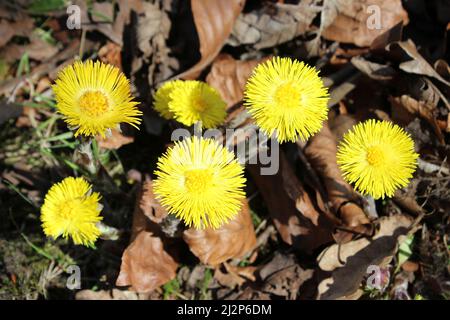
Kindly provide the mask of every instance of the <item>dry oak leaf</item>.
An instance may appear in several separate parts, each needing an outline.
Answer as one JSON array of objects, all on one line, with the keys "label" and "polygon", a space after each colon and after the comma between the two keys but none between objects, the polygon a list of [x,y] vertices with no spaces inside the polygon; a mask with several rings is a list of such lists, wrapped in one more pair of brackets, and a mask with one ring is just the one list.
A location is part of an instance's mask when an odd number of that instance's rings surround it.
[{"label": "dry oak leaf", "polygon": [[274,223],[284,242],[306,252],[310,252],[321,245],[332,241],[332,234],[334,227],[338,221],[333,217],[328,214],[317,209],[313,203],[309,195],[305,191],[302,185],[282,151],[280,149],[279,160],[279,168],[277,173],[273,175],[261,175],[261,165],[248,165],[249,170],[258,188],[261,193],[268,208],[269,213]]},{"label": "dry oak leaf", "polygon": [[192,67],[180,74],[175,78],[190,79],[195,79],[205,67],[211,63],[218,54],[225,43],[231,32],[236,19],[241,12],[245,4],[245,0],[230,0],[226,1],[220,0],[191,0],[191,8],[195,25],[199,38],[201,59]]},{"label": "dry oak leaf", "polygon": [[202,263],[214,266],[233,258],[241,258],[248,252],[253,249],[256,244],[256,237],[247,201],[245,199],[243,205],[241,212],[232,220],[220,228],[215,230],[210,228],[203,230],[197,230],[193,228],[186,230],[183,235],[183,238],[189,246],[190,250],[199,258]]},{"label": "dry oak leaf", "polygon": [[211,67],[211,70],[206,78],[206,82],[219,91],[222,98],[227,104],[228,107],[231,107],[243,99],[243,93],[247,81],[256,66],[267,58],[256,60],[250,60],[246,61],[236,60],[231,56],[227,54],[220,54],[214,61]]},{"label": "dry oak leaf", "polygon": [[107,149],[119,149],[121,146],[132,143],[135,139],[132,137],[123,135],[118,129],[111,129],[111,135],[109,135],[104,138],[100,136],[96,137],[97,140],[100,148]]},{"label": "dry oak leaf", "polygon": [[399,42],[395,42],[387,46],[388,51],[392,51],[400,48],[407,56],[411,58],[410,60],[399,63],[399,68],[404,71],[410,73],[428,76],[436,79],[440,81],[450,87],[450,82],[444,79],[423,57],[418,51],[416,46],[412,40],[408,39],[407,41]]},{"label": "dry oak leaf", "polygon": [[299,293],[302,289],[302,285],[313,277],[314,270],[310,269],[303,269],[297,262],[297,260],[293,254],[286,255],[277,251],[274,255],[273,259],[262,267],[258,272],[260,281],[246,287],[239,295],[236,299],[249,300],[265,300],[273,298],[296,299]]},{"label": "dry oak leaf", "polygon": [[[371,234],[371,228],[369,219],[362,208],[358,204],[360,199],[349,184],[342,178],[342,174],[337,164],[336,154],[337,152],[336,138],[328,127],[328,123],[325,122],[320,132],[311,138],[307,146],[304,151],[310,162],[323,181],[332,210],[342,221],[343,226],[359,233]],[[339,232],[338,238],[342,241],[351,238],[351,234],[346,232],[343,234]],[[346,126],[345,122],[340,125]]]},{"label": "dry oak leaf", "polygon": [[149,292],[169,281],[175,278],[178,264],[173,257],[167,250],[165,243],[165,238],[162,234],[157,224],[149,220],[141,208],[143,202],[142,197],[147,197],[153,195],[151,181],[146,181],[146,192],[141,192],[138,194],[136,207],[134,213],[131,239],[129,245],[124,252],[122,258],[122,262],[119,275],[116,281],[116,286],[131,286],[131,289],[137,292]]},{"label": "dry oak leaf", "polygon": [[233,46],[248,45],[253,45],[256,50],[272,47],[294,39],[294,38],[307,32],[312,22],[320,10],[319,1],[315,0],[302,0],[297,4],[285,4],[279,3],[264,5],[259,9],[240,15],[236,21],[233,30],[227,43]]},{"label": "dry oak leaf", "polygon": [[407,95],[403,95],[399,97],[389,97],[389,101],[391,105],[392,109],[392,113],[393,119],[402,123],[406,125],[416,116],[420,117],[429,123],[441,144],[444,144],[444,137],[433,113],[435,108],[428,103],[423,101],[419,101]]},{"label": "dry oak leaf", "polygon": [[325,0],[322,15],[322,35],[325,39],[335,41],[347,43],[353,43],[359,47],[370,46],[375,39],[392,28],[400,22],[404,24],[408,23],[408,15],[402,6],[401,0]]},{"label": "dry oak leaf", "polygon": [[322,274],[318,289],[318,299],[344,299],[353,296],[358,290],[360,285],[367,273],[367,268],[372,265],[387,266],[399,245],[413,229],[414,222],[410,217],[402,214],[399,214],[388,217],[383,217],[378,220],[379,225],[379,229],[375,235],[371,238],[362,238],[343,244],[334,244],[324,250],[317,258],[319,270]]}]

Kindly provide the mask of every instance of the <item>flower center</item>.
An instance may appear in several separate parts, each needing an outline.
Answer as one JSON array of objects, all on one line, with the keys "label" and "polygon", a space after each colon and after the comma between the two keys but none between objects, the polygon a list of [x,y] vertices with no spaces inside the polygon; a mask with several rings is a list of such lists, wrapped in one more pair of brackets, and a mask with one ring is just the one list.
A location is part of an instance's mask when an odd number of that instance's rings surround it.
[{"label": "flower center", "polygon": [[207,106],[207,105],[202,97],[198,96],[195,96],[192,101],[193,107],[196,111],[200,112],[204,112],[206,110]]},{"label": "flower center", "polygon": [[367,151],[366,158],[368,163],[373,166],[378,166],[384,163],[386,158],[385,156],[385,152],[383,150],[380,146],[372,146],[367,149]]},{"label": "flower center", "polygon": [[66,220],[72,220],[74,215],[74,212],[76,212],[76,209],[77,205],[75,200],[67,200],[61,204],[58,209],[59,209],[59,214],[61,217],[62,218]]},{"label": "flower center", "polygon": [[82,95],[79,99],[79,106],[82,113],[90,117],[97,117],[103,114],[108,111],[109,107],[108,99],[102,92],[98,91],[88,91]]},{"label": "flower center", "polygon": [[276,103],[277,104],[283,107],[288,108],[297,108],[299,105],[300,98],[300,94],[298,90],[290,83],[286,83],[281,85],[276,89],[274,99]]},{"label": "flower center", "polygon": [[213,175],[211,171],[207,169],[195,169],[193,170],[189,170],[184,173],[185,180],[184,184],[188,191],[191,192],[202,193],[208,189],[211,184],[213,177]]}]

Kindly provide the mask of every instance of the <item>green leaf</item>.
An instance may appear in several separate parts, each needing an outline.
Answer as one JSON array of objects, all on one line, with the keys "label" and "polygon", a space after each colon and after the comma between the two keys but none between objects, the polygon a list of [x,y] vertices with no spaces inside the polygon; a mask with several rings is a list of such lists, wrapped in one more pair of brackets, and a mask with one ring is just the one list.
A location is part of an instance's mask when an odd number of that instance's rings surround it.
[{"label": "green leaf", "polygon": [[65,8],[67,3],[66,0],[34,0],[28,8],[28,10],[31,14],[35,14],[37,15],[42,14],[46,14],[53,11],[57,11],[62,9]]},{"label": "green leaf", "polygon": [[414,235],[410,235],[400,246],[398,252],[398,263],[397,270],[399,269],[401,265],[409,259],[412,254],[412,246],[414,239]]}]

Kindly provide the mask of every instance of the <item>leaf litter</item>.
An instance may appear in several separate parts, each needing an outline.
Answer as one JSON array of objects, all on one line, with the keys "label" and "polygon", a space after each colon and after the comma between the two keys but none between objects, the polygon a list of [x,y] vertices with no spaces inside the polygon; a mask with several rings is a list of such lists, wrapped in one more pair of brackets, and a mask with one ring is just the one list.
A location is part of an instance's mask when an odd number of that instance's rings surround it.
[{"label": "leaf litter", "polygon": [[[232,1],[190,0],[88,2],[76,1],[82,8],[82,30],[67,30],[64,7],[16,6],[0,6],[0,93],[3,97],[0,106],[0,202],[4,208],[0,240],[0,297],[5,298],[40,298],[111,299],[359,299],[446,299],[450,298],[448,234],[450,199],[449,189],[450,73],[448,62],[448,6],[440,1],[425,6],[424,1],[357,0]],[[162,207],[154,195],[151,176],[158,156],[170,143],[170,132],[175,123],[160,119],[150,107],[153,93],[165,81],[173,79],[203,79],[218,91],[227,105],[227,127],[254,129],[254,124],[242,104],[246,82],[256,65],[275,55],[290,56],[317,66],[330,90],[329,117],[322,130],[306,143],[283,145],[279,151],[279,171],[274,175],[261,175],[261,165],[246,164],[247,198],[237,218],[219,229],[196,230],[187,227]],[[65,134],[61,119],[52,115],[54,104],[50,87],[59,70],[80,57],[101,60],[119,67],[131,78],[132,89],[141,103],[140,108],[144,113],[143,129],[137,132],[125,126],[113,130],[106,139],[97,138],[100,171],[91,178],[105,194],[105,220],[120,235],[117,241],[103,241],[94,253],[71,246],[63,255],[60,248],[69,246],[62,241],[47,241],[39,231],[39,207],[50,184],[70,174],[85,174],[79,161],[71,156],[78,141]],[[398,191],[392,199],[376,200],[361,196],[343,179],[336,162],[336,146],[352,125],[369,118],[385,119],[402,125],[411,134],[420,155],[419,168],[408,187]],[[72,258],[84,268],[83,291],[54,293],[67,275],[62,272]],[[374,266],[382,271],[383,288],[371,288],[368,269]],[[20,252],[40,254],[39,274],[27,272],[28,259]],[[381,22],[381,28],[368,28],[369,23]],[[31,235],[25,242],[18,229]],[[381,14],[379,21],[371,14],[379,9]],[[45,259],[58,257],[52,265]],[[42,12],[49,15],[44,22]]]}]

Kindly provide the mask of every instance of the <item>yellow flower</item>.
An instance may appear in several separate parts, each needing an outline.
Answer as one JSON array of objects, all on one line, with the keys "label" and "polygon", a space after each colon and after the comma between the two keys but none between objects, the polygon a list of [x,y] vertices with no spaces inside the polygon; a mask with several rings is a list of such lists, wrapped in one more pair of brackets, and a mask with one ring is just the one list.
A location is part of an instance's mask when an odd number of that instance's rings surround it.
[{"label": "yellow flower", "polygon": [[206,227],[219,228],[222,224],[227,222],[238,214],[245,196],[243,189],[246,180],[243,175],[243,168],[238,162],[234,155],[215,140],[194,137],[176,143],[158,160],[158,167],[155,173],[157,177],[154,183],[154,191],[163,206],[167,208],[168,212],[174,214],[189,226],[193,224],[195,228],[202,229]]},{"label": "yellow flower", "polygon": [[337,161],[345,179],[350,183],[354,183],[356,189],[364,195],[369,194],[375,199],[384,198],[385,196],[392,197],[397,189],[407,186],[409,180],[412,176],[416,168],[418,154],[414,152],[414,143],[410,136],[402,128],[387,121],[369,120],[363,123],[359,123],[343,136],[343,140],[339,144],[337,155]]},{"label": "yellow flower", "polygon": [[84,63],[80,61],[76,61],[73,65],[69,65],[60,72],[53,88],[55,94],[57,105],[57,109],[62,115],[70,127],[77,128],[75,136],[81,135],[92,136],[99,134],[104,137],[107,130],[116,127],[122,122],[128,123],[136,127],[141,121],[138,117],[143,114],[135,107],[138,103],[132,100],[129,82],[120,70],[116,67],[102,63],[98,61],[94,62],[90,60]]},{"label": "yellow flower", "polygon": [[91,185],[82,178],[67,177],[62,181],[53,185],[45,196],[44,204],[41,208],[41,219],[44,232],[47,236],[55,238],[62,236],[65,238],[71,236],[75,244],[80,244],[92,247],[100,234],[100,229],[95,225],[102,220],[100,213],[102,206],[99,204],[100,196],[97,192],[91,192]]},{"label": "yellow flower", "polygon": [[269,136],[276,133],[278,142],[290,141],[294,142],[299,138],[304,141],[321,129],[323,121],[327,118],[328,112],[327,103],[329,99],[328,89],[324,85],[316,70],[302,62],[288,58],[273,57],[274,58],[258,65],[247,82],[244,94],[244,104],[263,132]]},{"label": "yellow flower", "polygon": [[208,129],[215,128],[224,122],[226,115],[226,104],[222,99],[219,93],[213,88],[206,83],[193,80],[184,81],[183,85],[176,85],[170,94],[169,110],[175,115],[175,119],[187,126],[190,126],[199,121],[202,121],[202,126]]},{"label": "yellow flower", "polygon": [[174,115],[169,109],[169,103],[171,100],[170,95],[174,88],[182,86],[184,82],[180,80],[176,80],[170,81],[164,83],[156,92],[154,96],[154,108],[160,115],[166,119],[173,119]]}]

